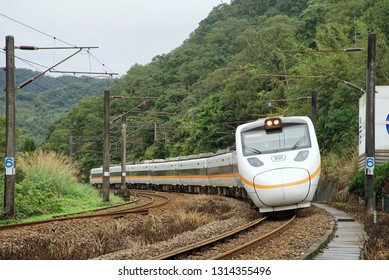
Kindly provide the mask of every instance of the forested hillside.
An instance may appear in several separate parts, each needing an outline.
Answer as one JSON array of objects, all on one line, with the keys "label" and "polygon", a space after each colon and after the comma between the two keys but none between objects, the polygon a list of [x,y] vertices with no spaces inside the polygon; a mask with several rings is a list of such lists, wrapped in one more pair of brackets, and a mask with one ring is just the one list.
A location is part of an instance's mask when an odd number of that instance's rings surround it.
[{"label": "forested hillside", "polygon": [[[57,78],[45,75],[40,77],[22,89],[16,92],[16,114],[17,128],[22,135],[26,136],[34,141],[39,146],[45,139],[51,126],[62,116],[68,113],[72,107],[78,104],[82,98],[92,96],[102,96],[104,88],[109,88],[113,81],[106,79],[95,79],[88,77],[62,76]],[[15,74],[16,82],[17,86],[40,73],[26,69],[17,69]],[[0,97],[0,115],[5,115],[5,91]],[[0,88],[5,90],[5,71],[0,71]],[[23,143],[18,144],[23,146]]]},{"label": "forested hillside", "polygon": [[[127,98],[113,100],[111,106],[112,118],[141,104],[140,109],[128,115],[128,160],[136,160],[168,157],[223,149],[234,145],[234,131],[239,124],[267,115],[311,115],[311,102],[309,98],[314,90],[318,95],[318,112],[317,131],[323,155],[334,153],[338,156],[356,154],[358,139],[358,101],[362,93],[347,85],[344,80],[365,89],[367,51],[353,52],[343,52],[347,48],[366,48],[368,32],[373,30],[377,35],[377,72],[376,83],[380,85],[388,83],[389,70],[387,42],[389,38],[389,0],[233,0],[230,5],[222,4],[215,8],[183,44],[171,52],[157,56],[148,65],[133,65],[125,76],[115,82],[111,90],[113,95],[122,95]],[[57,122],[43,147],[64,153],[68,151],[69,136],[76,136],[74,150],[76,157],[83,165],[85,170],[102,164],[102,98],[87,99]],[[118,122],[112,129],[112,161],[119,161],[118,155],[120,127]],[[289,52],[292,50],[341,50],[338,52]]]}]

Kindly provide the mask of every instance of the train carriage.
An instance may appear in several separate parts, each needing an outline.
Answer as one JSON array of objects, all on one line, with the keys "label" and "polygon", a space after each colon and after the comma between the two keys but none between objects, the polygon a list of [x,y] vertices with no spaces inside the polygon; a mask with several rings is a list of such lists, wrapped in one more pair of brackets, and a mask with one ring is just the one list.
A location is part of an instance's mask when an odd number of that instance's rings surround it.
[{"label": "train carriage", "polygon": [[97,168],[95,168],[91,169],[90,174],[90,184],[95,186],[101,188],[102,182],[102,178],[103,168],[101,167]]},{"label": "train carriage", "polygon": [[129,185],[135,185],[140,184],[144,185],[151,184],[151,180],[150,169],[149,164],[145,163],[140,164],[128,165],[126,167],[126,183]]},{"label": "train carriage", "polygon": [[207,174],[206,165],[206,158],[197,158],[195,159],[190,159],[178,162],[177,164],[178,174],[178,179],[180,184],[186,186],[202,186],[209,185]]},{"label": "train carriage", "polygon": [[219,154],[207,159],[206,163],[207,165],[207,170],[209,181],[210,186],[220,186],[231,187],[236,186],[235,178],[237,174],[234,173],[233,153],[229,152],[230,153]]},{"label": "train carriage", "polygon": [[163,161],[165,162],[156,163],[151,167],[152,173],[152,178],[153,184],[166,186],[167,185],[178,185],[179,183],[177,179],[177,162],[173,161],[169,162],[170,161]]}]

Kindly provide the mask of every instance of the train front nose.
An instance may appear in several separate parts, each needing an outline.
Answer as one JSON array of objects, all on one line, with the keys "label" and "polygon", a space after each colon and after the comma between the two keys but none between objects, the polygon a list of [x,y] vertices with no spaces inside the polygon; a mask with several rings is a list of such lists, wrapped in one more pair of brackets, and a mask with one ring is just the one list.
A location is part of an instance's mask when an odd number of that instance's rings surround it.
[{"label": "train front nose", "polygon": [[302,202],[308,195],[310,188],[310,174],[306,169],[298,168],[280,168],[260,173],[256,175],[253,180],[255,192],[261,202],[268,206],[274,207],[287,204],[296,204]]}]

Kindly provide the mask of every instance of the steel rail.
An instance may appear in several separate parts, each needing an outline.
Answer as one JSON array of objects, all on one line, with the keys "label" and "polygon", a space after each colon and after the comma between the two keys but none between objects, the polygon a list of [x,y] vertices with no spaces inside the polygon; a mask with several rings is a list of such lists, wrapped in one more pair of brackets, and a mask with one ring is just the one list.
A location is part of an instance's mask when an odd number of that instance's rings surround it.
[{"label": "steel rail", "polygon": [[107,210],[120,207],[123,206],[138,202],[139,201],[139,197],[138,199],[128,202],[118,204],[110,206],[107,206],[90,210],[88,210],[77,212],[65,214],[55,215],[52,216],[52,218],[57,218],[73,216],[79,215],[87,213],[93,213],[105,210]]},{"label": "steel rail", "polygon": [[296,216],[295,214],[293,217],[284,224],[276,229],[251,241],[244,244],[238,247],[214,257],[210,259],[213,260],[224,260],[229,259],[233,256],[238,255],[249,249],[270,238],[274,236],[278,233],[279,233],[288,226],[295,220]]},{"label": "steel rail", "polygon": [[128,210],[124,212],[116,211],[118,212],[112,212],[97,214],[84,215],[80,216],[67,217],[57,218],[46,220],[19,223],[0,226],[0,231],[31,226],[32,226],[54,222],[60,222],[73,220],[80,219],[100,218],[105,217],[111,217],[115,218],[120,217],[124,215],[131,214],[148,214],[148,209],[137,209],[133,210]]},{"label": "steel rail", "polygon": [[229,231],[225,233],[212,238],[207,239],[190,245],[174,250],[151,258],[151,260],[162,260],[171,258],[176,257],[185,253],[189,253],[190,252],[209,245],[227,238],[232,236],[258,224],[265,220],[268,217],[262,217],[250,222],[243,225],[233,230]]},{"label": "steel rail", "polygon": [[[116,218],[122,217],[129,214],[149,214],[149,209],[163,206],[169,202],[170,198],[166,196],[153,193],[139,193],[139,196],[149,199],[147,203],[137,206],[133,207],[129,209],[113,211],[104,213],[97,213],[85,215],[65,216],[60,217],[56,217],[52,219],[39,221],[27,222],[5,225],[0,226],[0,231],[24,227],[37,225],[49,223],[54,222],[60,222],[64,221],[80,219],[99,218],[107,217]],[[128,202],[123,204],[98,209],[89,211],[86,212],[95,212],[112,208],[117,208],[117,207],[129,204]],[[165,199],[162,203],[155,203],[153,196]]]}]

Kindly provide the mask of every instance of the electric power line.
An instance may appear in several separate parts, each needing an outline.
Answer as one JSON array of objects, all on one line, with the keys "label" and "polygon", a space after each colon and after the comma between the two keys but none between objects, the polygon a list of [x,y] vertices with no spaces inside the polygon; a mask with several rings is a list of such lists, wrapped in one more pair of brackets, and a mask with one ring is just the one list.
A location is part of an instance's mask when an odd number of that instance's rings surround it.
[{"label": "electric power line", "polygon": [[[56,40],[67,45],[76,48],[80,48],[75,45],[51,35],[43,31],[24,23],[8,16],[2,13],[0,13],[0,16],[12,21],[25,27],[41,34],[50,38],[54,40]],[[107,69],[111,72],[114,72],[108,67],[100,60],[89,51],[91,50],[87,50],[88,54],[94,58],[94,59],[100,63],[102,67]]]}]

